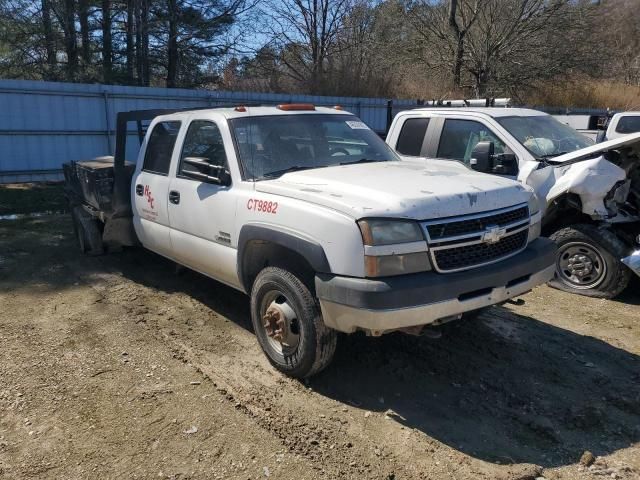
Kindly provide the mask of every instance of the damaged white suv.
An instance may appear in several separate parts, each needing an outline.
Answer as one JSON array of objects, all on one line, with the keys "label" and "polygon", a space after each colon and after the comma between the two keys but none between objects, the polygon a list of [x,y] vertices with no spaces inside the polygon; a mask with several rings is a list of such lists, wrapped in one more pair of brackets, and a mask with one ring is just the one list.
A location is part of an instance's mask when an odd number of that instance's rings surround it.
[{"label": "damaged white suv", "polygon": [[453,160],[464,163],[475,170],[517,180],[534,188],[543,212],[543,233],[557,242],[556,274],[550,285],[567,291],[595,297],[612,298],[624,290],[634,272],[640,275],[640,134],[633,134],[595,145],[591,140],[549,115],[535,110],[516,108],[424,108],[402,112],[393,120],[386,142],[405,159],[426,158]]}]

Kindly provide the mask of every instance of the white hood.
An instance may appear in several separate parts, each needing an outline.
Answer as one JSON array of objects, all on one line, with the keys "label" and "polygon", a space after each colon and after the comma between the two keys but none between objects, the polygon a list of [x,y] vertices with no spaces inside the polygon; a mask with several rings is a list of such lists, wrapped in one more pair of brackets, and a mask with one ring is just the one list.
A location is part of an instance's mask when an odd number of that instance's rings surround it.
[{"label": "white hood", "polygon": [[624,147],[632,147],[640,152],[640,133],[634,133],[611,140],[593,145],[579,150],[555,157],[548,159],[549,163],[564,163],[582,160],[593,156],[598,153],[604,153],[608,151],[615,150]]},{"label": "white hood", "polygon": [[325,206],[356,218],[371,217],[391,217],[423,220],[476,213],[528,202],[531,194],[529,189],[514,181],[476,172],[457,162],[438,160],[399,161],[357,164],[331,167],[288,173],[277,179],[257,182],[255,187],[257,191],[295,198]]}]

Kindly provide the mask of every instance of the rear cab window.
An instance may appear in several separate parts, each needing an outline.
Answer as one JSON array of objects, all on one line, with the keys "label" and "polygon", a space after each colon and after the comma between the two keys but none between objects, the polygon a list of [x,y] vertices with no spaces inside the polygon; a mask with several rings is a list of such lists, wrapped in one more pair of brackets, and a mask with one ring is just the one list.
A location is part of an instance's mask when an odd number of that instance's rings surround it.
[{"label": "rear cab window", "polygon": [[640,131],[640,116],[622,116],[619,120],[616,129],[616,133],[627,134],[635,133]]},{"label": "rear cab window", "polygon": [[409,156],[420,156],[425,136],[429,123],[429,118],[409,118],[404,123],[399,134],[396,146],[396,150],[399,154]]},{"label": "rear cab window", "polygon": [[172,155],[179,130],[181,125],[181,121],[163,121],[156,124],[153,128],[148,141],[145,153],[142,170],[146,172],[162,175],[168,175],[170,167]]}]

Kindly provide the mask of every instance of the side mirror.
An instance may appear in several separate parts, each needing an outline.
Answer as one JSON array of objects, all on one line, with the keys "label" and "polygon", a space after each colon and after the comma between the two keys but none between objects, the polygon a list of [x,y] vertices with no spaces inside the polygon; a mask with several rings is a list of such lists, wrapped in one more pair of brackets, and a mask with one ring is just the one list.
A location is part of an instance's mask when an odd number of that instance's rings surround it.
[{"label": "side mirror", "polygon": [[517,175],[518,171],[518,161],[516,155],[512,153],[506,153],[494,155],[494,159],[493,166],[491,170],[493,173],[505,175]]},{"label": "side mirror", "polygon": [[474,170],[485,173],[491,172],[493,166],[494,148],[493,142],[479,142],[472,151],[470,162],[470,167]]},{"label": "side mirror", "polygon": [[601,143],[607,140],[606,137],[607,130],[599,130],[596,137],[596,143]]},{"label": "side mirror", "polygon": [[200,157],[185,157],[182,161],[187,164],[196,168],[198,171],[189,170],[181,172],[184,176],[207,183],[218,184],[223,186],[227,186],[231,185],[231,179],[230,172],[223,166],[211,164],[208,158]]}]

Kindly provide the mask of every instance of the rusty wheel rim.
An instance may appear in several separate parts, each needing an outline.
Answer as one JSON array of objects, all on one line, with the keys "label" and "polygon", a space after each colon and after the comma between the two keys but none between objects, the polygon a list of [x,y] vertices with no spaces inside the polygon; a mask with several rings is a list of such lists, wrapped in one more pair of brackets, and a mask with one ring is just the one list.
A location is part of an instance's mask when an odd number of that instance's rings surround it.
[{"label": "rusty wheel rim", "polygon": [[271,290],[265,295],[261,304],[260,314],[262,327],[269,345],[277,352],[284,355],[293,352],[297,349],[300,340],[299,329],[298,316],[292,304],[282,292],[277,290]]}]

